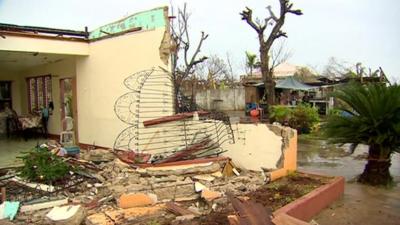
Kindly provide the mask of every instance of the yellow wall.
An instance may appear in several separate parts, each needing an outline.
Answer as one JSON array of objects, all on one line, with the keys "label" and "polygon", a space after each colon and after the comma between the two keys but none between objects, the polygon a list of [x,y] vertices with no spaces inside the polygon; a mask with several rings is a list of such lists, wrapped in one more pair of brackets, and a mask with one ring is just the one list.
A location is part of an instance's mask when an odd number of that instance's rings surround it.
[{"label": "yellow wall", "polygon": [[20,114],[22,112],[21,91],[22,79],[20,78],[19,73],[20,72],[13,71],[9,71],[2,69],[0,71],[0,81],[12,81],[11,87],[12,91],[12,106],[15,111]]},{"label": "yellow wall", "polygon": [[63,78],[76,77],[75,64],[75,58],[69,58],[58,62],[44,65],[37,66],[24,71],[20,72],[20,81],[21,86],[20,90],[22,107],[21,114],[28,114],[28,101],[27,84],[25,80],[26,77],[30,77],[46,75],[51,74],[52,78],[52,97],[54,105],[54,110],[52,115],[50,116],[48,126],[48,132],[51,134],[59,134],[61,131],[61,115],[60,92],[60,79]]},{"label": "yellow wall", "polygon": [[94,144],[106,147],[112,147],[115,139],[120,132],[129,126],[119,120],[115,114],[114,109],[114,103],[120,96],[130,91],[123,84],[124,79],[137,72],[159,66],[166,67],[160,58],[159,48],[162,41],[165,30],[163,27],[158,29],[132,33],[95,42],[90,43],[90,55],[86,57],[77,57],[76,63],[77,83],[78,119],[78,128],[79,142],[86,144]]},{"label": "yellow wall", "polygon": [[89,51],[89,44],[85,42],[68,41],[68,42],[61,40],[53,40],[37,38],[12,36],[8,35],[4,35],[5,37],[0,43],[0,51],[10,51],[31,52],[50,53],[54,54],[77,55],[88,55]]},{"label": "yellow wall", "polygon": [[222,148],[228,150],[223,155],[230,157],[236,165],[242,168],[258,171],[262,170],[262,168],[269,169],[277,169],[279,160],[282,154],[282,138],[269,129],[265,124],[237,124],[231,125],[234,132],[235,143],[225,143]]}]

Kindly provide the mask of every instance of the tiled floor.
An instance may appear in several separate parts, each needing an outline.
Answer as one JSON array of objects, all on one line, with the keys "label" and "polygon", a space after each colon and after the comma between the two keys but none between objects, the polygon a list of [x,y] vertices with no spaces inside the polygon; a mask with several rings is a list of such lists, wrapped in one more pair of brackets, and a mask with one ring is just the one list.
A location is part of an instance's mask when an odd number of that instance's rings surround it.
[{"label": "tiled floor", "polygon": [[41,138],[31,138],[26,141],[21,138],[8,138],[0,136],[0,168],[14,166],[20,164],[20,163],[16,157],[21,155],[22,152],[25,152],[35,147],[38,143],[40,144],[45,142],[45,140]]}]

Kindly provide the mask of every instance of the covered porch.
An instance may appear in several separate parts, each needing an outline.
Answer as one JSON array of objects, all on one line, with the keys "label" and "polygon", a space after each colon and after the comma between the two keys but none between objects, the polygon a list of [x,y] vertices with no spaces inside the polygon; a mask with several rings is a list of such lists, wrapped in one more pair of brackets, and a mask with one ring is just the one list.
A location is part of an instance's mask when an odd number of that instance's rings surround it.
[{"label": "covered porch", "polygon": [[[26,31],[5,29],[1,23],[0,37],[0,145],[5,146],[14,141],[31,141],[37,138],[57,138],[65,125],[62,121],[68,116],[73,118],[77,117],[76,96],[76,59],[88,56],[88,43],[83,39],[79,40],[65,37]],[[73,125],[78,126],[75,119]]]}]

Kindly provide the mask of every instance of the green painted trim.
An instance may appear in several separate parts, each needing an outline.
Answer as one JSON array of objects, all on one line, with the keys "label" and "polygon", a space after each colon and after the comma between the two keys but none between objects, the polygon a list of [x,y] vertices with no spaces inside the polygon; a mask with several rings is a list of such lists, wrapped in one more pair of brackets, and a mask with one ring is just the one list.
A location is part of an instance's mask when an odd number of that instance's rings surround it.
[{"label": "green painted trim", "polygon": [[144,30],[153,29],[161,27],[165,27],[167,23],[165,13],[166,6],[153,9],[137,13],[117,21],[100,27],[90,32],[89,36],[89,40],[100,38],[106,36],[110,34],[117,34],[131,29],[140,27]]}]

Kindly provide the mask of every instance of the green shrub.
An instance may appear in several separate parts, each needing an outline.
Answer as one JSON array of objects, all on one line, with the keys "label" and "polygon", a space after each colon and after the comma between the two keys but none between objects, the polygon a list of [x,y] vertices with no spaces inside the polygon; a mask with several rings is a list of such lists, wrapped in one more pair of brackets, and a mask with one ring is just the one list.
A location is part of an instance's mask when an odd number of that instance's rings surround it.
[{"label": "green shrub", "polygon": [[270,118],[272,122],[278,122],[282,124],[283,124],[289,121],[292,116],[292,109],[286,106],[276,105],[271,108],[270,114]]},{"label": "green shrub", "polygon": [[299,104],[295,108],[291,108],[286,106],[277,105],[272,107],[270,113],[270,118],[271,122],[278,122],[282,124],[287,124],[291,127],[298,130],[301,133],[308,133],[319,123],[319,118],[318,109],[311,106],[307,104]]},{"label": "green shrub", "polygon": [[339,115],[340,115],[340,114],[342,111],[336,108],[331,108],[333,109],[329,109],[328,114],[328,116]]},{"label": "green shrub", "polygon": [[18,171],[21,177],[30,181],[44,183],[51,183],[63,179],[70,172],[71,168],[62,158],[55,155],[50,152],[47,148],[43,148],[37,147],[26,153],[18,158],[22,159],[24,165]]},{"label": "green shrub", "polygon": [[311,106],[307,104],[300,104],[293,109],[292,116],[289,122],[289,123],[291,127],[296,129],[301,133],[309,133],[314,126],[319,122],[319,118],[318,109]]}]

